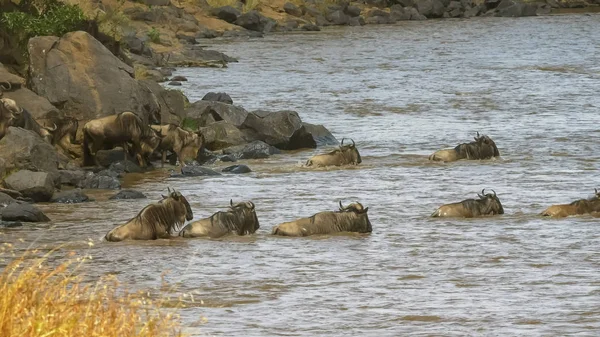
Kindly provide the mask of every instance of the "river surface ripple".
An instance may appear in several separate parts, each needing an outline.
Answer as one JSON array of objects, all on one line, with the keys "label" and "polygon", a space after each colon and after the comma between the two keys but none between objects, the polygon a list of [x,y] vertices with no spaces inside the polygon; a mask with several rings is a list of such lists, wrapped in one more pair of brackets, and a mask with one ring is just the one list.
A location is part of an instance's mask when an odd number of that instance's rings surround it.
[{"label": "river surface ripple", "polygon": [[[124,283],[138,289],[157,289],[164,271],[175,295],[193,294],[181,314],[186,331],[194,335],[252,336],[397,336],[464,335],[509,336],[598,336],[600,329],[600,234],[597,217],[585,216],[554,220],[536,216],[548,205],[590,196],[600,184],[600,128],[598,124],[600,109],[600,16],[571,15],[512,19],[487,18],[400,23],[396,25],[336,28],[318,33],[271,35],[264,38],[230,42],[214,40],[205,43],[241,60],[227,69],[182,69],[176,73],[189,77],[182,88],[193,102],[209,91],[227,91],[245,109],[296,110],[305,121],[326,125],[338,139],[352,136],[361,152],[364,164],[352,169],[306,170],[299,164],[322,149],[287,153],[264,160],[246,161],[255,171],[249,175],[211,178],[164,179],[165,171],[129,178],[124,185],[145,191],[150,200],[108,201],[109,192],[91,192],[98,202],[78,205],[42,205],[54,223],[2,230],[2,241],[15,242],[20,248],[68,243],[66,247],[94,255],[87,268],[92,277],[116,273]],[[114,224],[128,220],[150,201],[159,199],[169,185],[189,197],[196,220],[225,208],[230,201],[253,200],[262,227],[255,236],[207,240],[178,239],[143,242],[105,243],[101,239]],[[345,235],[295,239],[270,237],[270,229],[278,223],[336,208],[338,200],[362,202],[368,209],[374,232],[370,235]],[[506,215],[480,219],[433,219],[428,217],[438,205],[472,197],[483,188],[494,188],[503,203]],[[503,159],[482,162],[428,163],[427,156],[435,150],[471,140],[477,131],[490,135],[498,145]],[[89,249],[88,238],[96,243]]]}]

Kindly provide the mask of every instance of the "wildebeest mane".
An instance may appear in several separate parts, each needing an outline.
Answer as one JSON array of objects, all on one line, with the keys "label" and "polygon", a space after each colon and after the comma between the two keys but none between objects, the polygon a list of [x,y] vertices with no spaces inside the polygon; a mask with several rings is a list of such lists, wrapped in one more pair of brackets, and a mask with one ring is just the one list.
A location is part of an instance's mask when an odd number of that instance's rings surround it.
[{"label": "wildebeest mane", "polygon": [[[484,159],[490,157],[496,157],[500,155],[497,147],[491,138],[487,136],[476,137],[476,140],[473,142],[460,144],[453,149],[462,157],[469,159]],[[488,153],[491,148],[492,154]]]},{"label": "wildebeest mane", "polygon": [[174,206],[175,201],[171,198],[161,200],[158,204],[151,204],[143,208],[134,219],[140,224],[142,225],[142,229],[145,233],[150,232],[154,238],[157,238],[159,233],[164,231],[170,234],[179,229],[185,222],[180,222],[176,215],[176,210]]}]

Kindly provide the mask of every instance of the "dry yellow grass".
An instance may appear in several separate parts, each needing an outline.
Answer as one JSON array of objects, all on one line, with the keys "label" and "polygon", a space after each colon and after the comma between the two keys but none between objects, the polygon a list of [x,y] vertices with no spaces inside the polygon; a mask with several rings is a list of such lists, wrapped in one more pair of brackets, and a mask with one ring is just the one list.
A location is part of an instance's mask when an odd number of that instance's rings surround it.
[{"label": "dry yellow grass", "polygon": [[166,313],[160,309],[160,303],[149,300],[135,294],[130,294],[119,289],[116,279],[108,278],[101,280],[94,284],[84,283],[80,274],[81,265],[86,259],[73,257],[55,267],[51,267],[47,264],[49,255],[37,258],[30,252],[8,264],[0,276],[0,336],[41,337],[159,337],[182,336],[179,330],[177,317],[171,313]]}]

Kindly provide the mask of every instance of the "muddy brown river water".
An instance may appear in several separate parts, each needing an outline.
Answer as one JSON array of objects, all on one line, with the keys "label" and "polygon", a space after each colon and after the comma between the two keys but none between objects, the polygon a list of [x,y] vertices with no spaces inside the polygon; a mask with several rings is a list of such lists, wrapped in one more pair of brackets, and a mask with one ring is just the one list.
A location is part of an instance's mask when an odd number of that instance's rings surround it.
[{"label": "muddy brown river water", "polygon": [[[182,69],[177,73],[190,79],[181,87],[193,102],[209,91],[224,91],[246,109],[296,110],[305,121],[326,125],[338,139],[352,136],[360,150],[364,163],[353,169],[306,170],[299,165],[319,149],[287,153],[264,160],[245,161],[255,171],[249,175],[208,178],[170,179],[164,171],[128,177],[124,185],[144,191],[154,201],[171,186],[188,196],[196,220],[225,208],[231,199],[254,201],[262,228],[253,236],[210,240],[182,239],[113,243],[101,241],[113,224],[128,220],[150,201],[108,201],[109,192],[90,193],[99,202],[75,205],[43,205],[53,223],[2,230],[1,240],[15,243],[19,248],[60,245],[94,256],[86,267],[91,277],[115,273],[124,284],[137,289],[157,289],[164,271],[175,295],[192,294],[181,314],[186,331],[192,335],[241,336],[600,336],[600,218],[584,216],[555,220],[537,216],[546,206],[591,196],[595,187],[600,189],[600,29],[600,15],[573,15],[511,19],[488,18],[401,23],[396,25],[329,29],[319,33],[270,35],[262,39],[205,42],[212,47],[241,59],[227,69]],[[337,200],[362,202],[368,209],[374,232],[370,235],[346,235],[305,238],[279,238],[268,235],[273,225],[324,210],[336,209]],[[433,219],[428,217],[438,205],[472,197],[483,188],[494,188],[504,206],[504,216],[473,219]],[[428,163],[427,156],[435,150],[471,140],[477,131],[490,135],[499,147],[503,159],[482,162]]]}]

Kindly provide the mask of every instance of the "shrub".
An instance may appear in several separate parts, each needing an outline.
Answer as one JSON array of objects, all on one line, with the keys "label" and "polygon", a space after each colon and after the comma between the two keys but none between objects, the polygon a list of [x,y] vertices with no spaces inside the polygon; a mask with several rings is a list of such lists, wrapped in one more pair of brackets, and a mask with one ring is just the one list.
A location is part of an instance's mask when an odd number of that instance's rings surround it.
[{"label": "shrub", "polygon": [[151,42],[155,43],[159,43],[160,41],[160,33],[155,27],[151,27],[153,28],[149,31],[148,31],[147,35],[150,39]]},{"label": "shrub", "polygon": [[94,284],[87,284],[82,281],[81,266],[88,258],[75,258],[71,255],[65,262],[51,268],[49,261],[50,253],[41,258],[30,252],[8,264],[0,276],[0,336],[25,336],[32,337],[51,336],[72,337],[91,336],[114,337],[134,336],[143,337],[159,337],[180,336],[176,316],[159,311],[160,303],[154,302],[137,294],[130,294],[119,289],[116,278],[105,278]]}]

